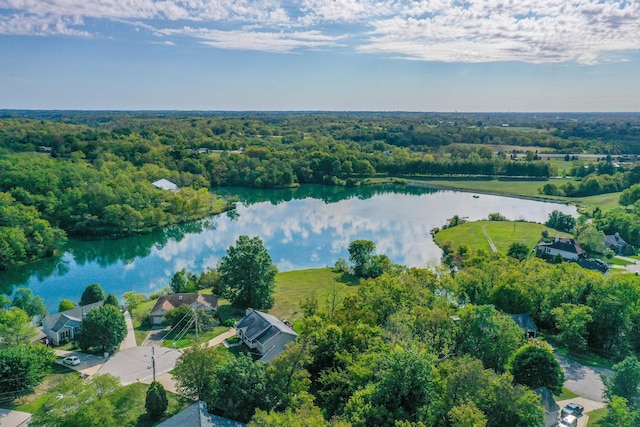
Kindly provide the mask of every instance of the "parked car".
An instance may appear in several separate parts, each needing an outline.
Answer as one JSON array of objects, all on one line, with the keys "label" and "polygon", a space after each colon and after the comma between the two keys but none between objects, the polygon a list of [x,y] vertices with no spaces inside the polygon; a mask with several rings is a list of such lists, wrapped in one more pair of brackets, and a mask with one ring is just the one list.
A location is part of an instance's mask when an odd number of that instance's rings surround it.
[{"label": "parked car", "polygon": [[558,427],[577,427],[578,423],[578,419],[574,416],[573,415],[569,415],[565,417],[564,417],[560,423],[559,422]]},{"label": "parked car", "polygon": [[584,410],[583,406],[573,402],[568,404],[561,410],[561,415],[560,415],[562,419],[569,415],[573,415],[574,417],[578,417],[582,415]]},{"label": "parked car", "polygon": [[80,364],[80,360],[79,357],[75,356],[68,356],[63,359],[63,363],[75,366],[76,365]]}]

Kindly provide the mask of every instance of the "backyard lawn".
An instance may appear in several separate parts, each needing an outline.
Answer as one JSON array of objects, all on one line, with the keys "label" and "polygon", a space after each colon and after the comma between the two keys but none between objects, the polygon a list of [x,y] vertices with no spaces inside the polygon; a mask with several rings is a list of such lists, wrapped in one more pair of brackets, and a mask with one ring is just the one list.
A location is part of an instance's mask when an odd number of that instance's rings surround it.
[{"label": "backyard lawn", "polygon": [[465,223],[460,225],[442,230],[435,235],[434,239],[439,246],[445,241],[449,240],[453,242],[453,247],[456,248],[463,243],[467,243],[474,252],[481,249],[489,253],[491,249],[486,237],[484,235],[482,229],[484,227],[500,253],[506,254],[511,244],[515,242],[524,243],[528,248],[533,248],[540,238],[542,230],[548,230],[550,236],[570,237],[569,234],[552,229],[542,224],[526,222],[512,221],[489,221],[485,220]]}]

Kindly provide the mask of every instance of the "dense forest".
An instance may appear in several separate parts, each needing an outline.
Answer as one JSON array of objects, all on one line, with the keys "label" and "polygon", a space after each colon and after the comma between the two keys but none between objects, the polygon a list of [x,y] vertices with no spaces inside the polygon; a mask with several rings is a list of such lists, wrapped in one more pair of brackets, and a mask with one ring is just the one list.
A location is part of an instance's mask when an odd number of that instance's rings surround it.
[{"label": "dense forest", "polygon": [[[638,182],[630,172],[612,168],[611,154],[640,153],[640,116],[631,114],[555,115],[489,114],[343,113],[264,113],[0,111],[0,190],[3,194],[0,215],[0,269],[53,253],[64,243],[64,237],[118,236],[144,232],[198,218],[232,207],[232,202],[217,198],[210,190],[216,187],[286,188],[308,183],[355,186],[383,177],[426,177],[546,179],[556,173],[551,163],[539,161],[537,154],[529,150],[525,158],[517,158],[505,148],[497,152],[485,145],[535,147],[538,152],[600,153],[607,156],[579,185],[567,184],[559,188],[550,183],[542,188],[545,194],[580,196],[621,190]],[[164,177],[179,186],[179,191],[162,191],[150,184]]]}]

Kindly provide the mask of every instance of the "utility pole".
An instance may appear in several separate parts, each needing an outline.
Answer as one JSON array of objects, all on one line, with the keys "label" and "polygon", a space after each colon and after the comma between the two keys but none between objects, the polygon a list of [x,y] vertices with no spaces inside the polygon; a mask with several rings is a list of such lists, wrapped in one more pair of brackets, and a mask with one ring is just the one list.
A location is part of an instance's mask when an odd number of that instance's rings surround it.
[{"label": "utility pole", "polygon": [[196,343],[199,343],[198,334],[197,311],[195,307],[194,306],[193,310],[195,318],[195,329]]},{"label": "utility pole", "polygon": [[157,381],[156,380],[155,360],[155,347],[152,346],[152,364],[153,378],[153,382]]}]

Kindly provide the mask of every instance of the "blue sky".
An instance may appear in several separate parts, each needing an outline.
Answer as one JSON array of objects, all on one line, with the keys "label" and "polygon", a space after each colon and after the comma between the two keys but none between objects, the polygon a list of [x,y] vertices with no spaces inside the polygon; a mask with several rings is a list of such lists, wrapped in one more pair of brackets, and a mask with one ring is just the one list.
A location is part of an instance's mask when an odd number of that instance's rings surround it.
[{"label": "blue sky", "polygon": [[51,109],[313,110],[422,111],[640,111],[640,0],[535,0],[153,0],[0,0],[0,108]]}]

